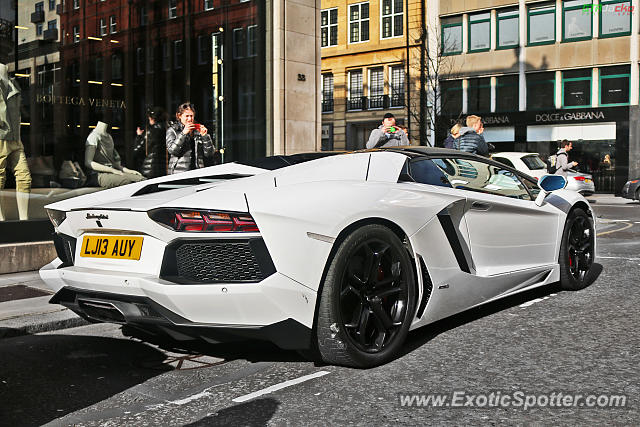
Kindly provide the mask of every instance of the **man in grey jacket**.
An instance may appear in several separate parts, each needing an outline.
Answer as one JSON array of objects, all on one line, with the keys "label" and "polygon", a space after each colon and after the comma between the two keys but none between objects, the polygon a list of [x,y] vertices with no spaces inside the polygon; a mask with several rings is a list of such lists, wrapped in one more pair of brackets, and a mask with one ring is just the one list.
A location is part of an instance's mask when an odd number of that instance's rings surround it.
[{"label": "man in grey jacket", "polygon": [[403,130],[396,126],[395,118],[392,113],[386,113],[383,118],[381,126],[373,130],[366,145],[367,149],[374,148],[400,146],[405,146],[410,145],[407,135]]},{"label": "man in grey jacket", "polygon": [[564,176],[566,178],[568,174],[567,173],[568,170],[578,165],[578,163],[574,161],[570,162],[568,160],[568,153],[572,148],[572,142],[565,139],[560,144],[561,148],[556,154],[556,161],[555,166],[556,170],[555,174]]}]

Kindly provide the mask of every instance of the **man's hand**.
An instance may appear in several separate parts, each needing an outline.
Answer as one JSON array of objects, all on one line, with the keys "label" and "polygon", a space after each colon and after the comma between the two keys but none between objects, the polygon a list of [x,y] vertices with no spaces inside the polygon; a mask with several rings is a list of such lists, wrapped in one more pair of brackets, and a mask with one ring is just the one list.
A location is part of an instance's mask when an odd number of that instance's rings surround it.
[{"label": "man's hand", "polygon": [[123,171],[113,168],[112,169],[112,173],[118,175],[123,175]]},{"label": "man's hand", "polygon": [[195,129],[195,125],[193,123],[189,123],[185,125],[183,131],[182,129],[182,133],[186,135],[190,133]]},{"label": "man's hand", "polygon": [[578,164],[578,162],[574,161],[572,163],[573,167],[576,167]]},{"label": "man's hand", "polygon": [[201,124],[199,127],[199,131],[202,136],[206,135],[208,131],[206,127],[205,126]]},{"label": "man's hand", "polygon": [[139,136],[143,134],[144,132],[144,130],[139,127],[137,127],[136,132],[137,135]]}]

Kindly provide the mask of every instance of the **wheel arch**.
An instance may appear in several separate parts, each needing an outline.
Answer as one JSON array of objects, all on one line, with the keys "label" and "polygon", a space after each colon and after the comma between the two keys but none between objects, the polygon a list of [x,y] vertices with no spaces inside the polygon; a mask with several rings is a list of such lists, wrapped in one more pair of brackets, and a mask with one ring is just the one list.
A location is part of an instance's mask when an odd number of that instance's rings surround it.
[{"label": "wheel arch", "polygon": [[[356,221],[348,225],[340,231],[333,243],[333,245],[326,260],[318,287],[317,292],[318,297],[316,299],[313,318],[311,344],[315,343],[315,335],[317,326],[318,312],[321,300],[320,295],[322,294],[327,273],[332,260],[336,252],[340,245],[350,233],[361,227],[374,224],[386,226],[396,234],[401,241],[408,241],[408,234],[396,223],[388,219],[380,217],[368,217]],[[415,255],[412,251],[408,251],[412,261],[412,265],[414,272],[414,277],[418,280],[418,274],[415,261]],[[417,288],[418,284],[416,281],[415,285]]]}]

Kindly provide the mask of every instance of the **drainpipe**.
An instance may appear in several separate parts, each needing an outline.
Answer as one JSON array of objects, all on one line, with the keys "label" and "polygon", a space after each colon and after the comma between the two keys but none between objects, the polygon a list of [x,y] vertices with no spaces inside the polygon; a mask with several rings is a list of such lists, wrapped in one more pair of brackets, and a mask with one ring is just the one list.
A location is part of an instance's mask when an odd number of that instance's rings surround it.
[{"label": "drainpipe", "polygon": [[425,14],[426,12],[425,0],[421,0],[421,27],[420,50],[420,117],[420,145],[428,145],[426,136],[427,132],[427,125],[426,120],[427,116],[426,105],[426,76],[425,72],[426,62],[426,46],[425,41],[428,35],[427,31]]},{"label": "drainpipe", "polygon": [[410,64],[409,56],[410,52],[409,27],[409,0],[405,1],[405,15],[406,51],[406,70],[407,77],[406,81],[407,105],[407,128],[410,133],[411,131],[411,110],[410,95],[411,91],[410,68],[409,66]]}]

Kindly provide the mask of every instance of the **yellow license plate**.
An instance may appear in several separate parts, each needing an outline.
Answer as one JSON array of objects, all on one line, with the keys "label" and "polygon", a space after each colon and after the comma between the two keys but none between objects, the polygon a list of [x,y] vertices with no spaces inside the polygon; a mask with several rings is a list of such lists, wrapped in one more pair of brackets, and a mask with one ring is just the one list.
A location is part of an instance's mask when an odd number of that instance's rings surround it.
[{"label": "yellow license plate", "polygon": [[140,259],[143,240],[143,236],[84,236],[80,256],[84,257],[121,259],[136,260]]}]

